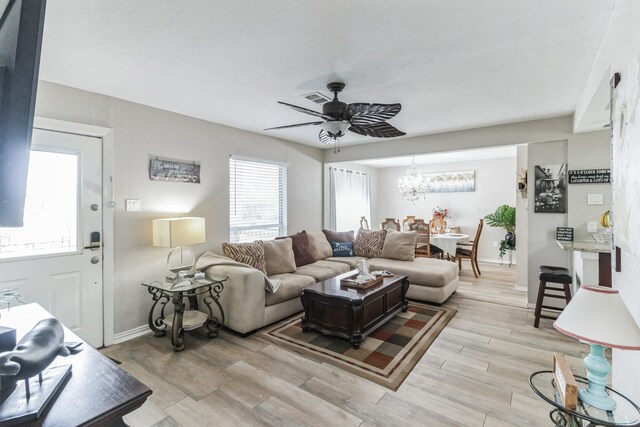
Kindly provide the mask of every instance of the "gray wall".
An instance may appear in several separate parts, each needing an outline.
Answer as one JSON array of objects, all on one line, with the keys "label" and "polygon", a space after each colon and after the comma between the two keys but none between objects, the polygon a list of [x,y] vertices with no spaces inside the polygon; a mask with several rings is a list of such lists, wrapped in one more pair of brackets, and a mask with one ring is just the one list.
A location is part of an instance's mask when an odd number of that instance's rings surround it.
[{"label": "gray wall", "polygon": [[528,176],[528,194],[527,245],[528,271],[527,275],[528,281],[528,302],[534,305],[539,287],[538,274],[539,265],[547,265],[568,267],[569,253],[560,249],[555,240],[556,227],[567,226],[567,213],[534,213],[535,193],[535,165],[558,164],[567,163],[567,141],[554,141],[539,143],[529,144],[527,152]]},{"label": "gray wall", "polygon": [[[575,240],[592,240],[591,234],[587,232],[587,221],[598,221],[601,214],[611,208],[611,184],[570,184],[568,195],[568,204],[571,208],[568,212],[568,226],[573,227]],[[593,169],[609,169],[611,165],[611,156],[609,131],[601,131],[581,134],[579,139],[570,139],[568,146],[568,170]],[[603,194],[603,206],[587,205],[587,194]],[[599,226],[600,232],[603,227]]]},{"label": "gray wall", "polygon": [[[531,194],[527,193],[527,197],[523,198],[518,191],[516,194],[516,233],[517,237],[516,266],[516,287],[522,290],[527,290],[528,276],[528,221],[529,215],[528,198],[533,196],[533,189]],[[522,169],[528,169],[528,146],[524,144],[517,146],[517,173],[520,173]],[[516,178],[516,183],[519,181]]]},{"label": "gray wall", "polygon": [[[148,294],[139,283],[145,278],[161,276],[167,272],[165,261],[169,249],[152,247],[151,219],[184,215],[202,216],[206,218],[207,243],[193,247],[198,254],[209,248],[219,252],[221,242],[228,240],[229,220],[229,194],[228,161],[230,155],[239,155],[288,163],[288,230],[292,232],[302,229],[319,229],[322,224],[322,150],[255,134],[106,96],[40,81],[36,109],[37,116],[114,128],[115,152],[115,243],[115,333],[124,332],[145,324],[151,301]],[[150,181],[148,177],[149,154],[188,160],[202,160],[201,185]],[[141,199],[142,212],[124,212],[124,199]]]}]

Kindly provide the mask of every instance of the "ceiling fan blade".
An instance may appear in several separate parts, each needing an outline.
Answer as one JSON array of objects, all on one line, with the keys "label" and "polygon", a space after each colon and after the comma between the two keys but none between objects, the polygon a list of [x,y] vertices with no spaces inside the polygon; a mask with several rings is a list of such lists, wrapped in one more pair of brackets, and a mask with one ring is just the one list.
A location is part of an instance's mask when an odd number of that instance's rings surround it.
[{"label": "ceiling fan blade", "polygon": [[298,127],[310,125],[318,125],[324,123],[324,121],[319,121],[315,122],[309,122],[296,124],[280,126],[263,129],[266,130],[284,129],[289,128]]},{"label": "ceiling fan blade", "polygon": [[347,105],[347,116],[351,118],[350,122],[354,125],[370,125],[368,124],[383,122],[395,116],[400,112],[402,107],[400,103],[390,104],[379,104],[357,103]]},{"label": "ceiling fan blade", "polygon": [[387,138],[401,136],[406,135],[405,133],[399,130],[393,126],[385,122],[380,122],[367,125],[352,125],[348,130],[362,135],[380,138]]},{"label": "ceiling fan blade", "polygon": [[315,111],[284,102],[280,101],[276,101],[280,104],[285,105],[293,109],[293,110],[318,117],[328,120],[334,120],[334,118]]},{"label": "ceiling fan blade", "polygon": [[323,129],[321,129],[319,133],[319,141],[325,144],[330,144],[333,142],[331,138],[327,132]]}]

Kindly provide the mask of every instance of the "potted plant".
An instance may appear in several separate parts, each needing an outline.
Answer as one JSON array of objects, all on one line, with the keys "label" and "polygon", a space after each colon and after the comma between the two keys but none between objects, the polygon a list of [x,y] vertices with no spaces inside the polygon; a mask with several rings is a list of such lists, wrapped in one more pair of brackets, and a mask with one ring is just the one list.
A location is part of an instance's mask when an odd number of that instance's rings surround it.
[{"label": "potted plant", "polygon": [[500,253],[500,259],[504,256],[507,250],[516,250],[516,238],[515,234],[516,224],[516,208],[505,204],[500,206],[492,213],[485,216],[484,218],[487,224],[492,227],[503,227],[507,232],[504,239],[500,243],[499,249]]}]

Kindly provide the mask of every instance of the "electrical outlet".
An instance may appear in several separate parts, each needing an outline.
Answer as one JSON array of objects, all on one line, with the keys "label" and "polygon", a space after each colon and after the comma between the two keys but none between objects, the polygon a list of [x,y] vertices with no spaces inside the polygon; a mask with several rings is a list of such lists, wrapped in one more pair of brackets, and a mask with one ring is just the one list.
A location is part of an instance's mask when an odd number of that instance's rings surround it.
[{"label": "electrical outlet", "polygon": [[139,199],[126,199],[125,202],[125,210],[128,212],[140,212],[141,210],[141,204]]},{"label": "electrical outlet", "polygon": [[589,233],[596,233],[597,231],[597,222],[593,221],[589,221],[591,222],[587,222],[587,228]]},{"label": "electrical outlet", "polygon": [[498,248],[499,246],[499,241],[494,241],[493,244],[494,248]]}]

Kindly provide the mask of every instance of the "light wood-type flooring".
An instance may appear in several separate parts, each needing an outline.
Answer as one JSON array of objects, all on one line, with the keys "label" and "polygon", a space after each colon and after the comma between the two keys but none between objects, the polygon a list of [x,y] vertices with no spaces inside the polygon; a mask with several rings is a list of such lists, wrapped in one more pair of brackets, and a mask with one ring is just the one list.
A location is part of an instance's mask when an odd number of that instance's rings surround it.
[{"label": "light wood-type flooring", "polygon": [[550,320],[542,320],[540,329],[533,328],[533,310],[524,308],[525,294],[514,289],[515,267],[481,263],[482,277],[475,280],[467,262],[461,274],[461,288],[444,305],[456,309],[457,313],[398,390],[394,392],[327,364],[318,363],[259,339],[254,335],[243,339],[224,330],[218,338],[211,340],[196,332],[187,335],[185,351],[178,353],[172,351],[169,338],[142,337],[105,349],[104,353],[121,361],[121,366],[149,386],[154,392],[143,407],[124,418],[130,426],[252,426],[256,425],[407,426],[550,426],[548,415],[551,408],[530,391],[527,379],[533,371],[551,368],[553,351],[565,353],[576,374],[583,374],[581,358],[587,347],[553,330]]}]

